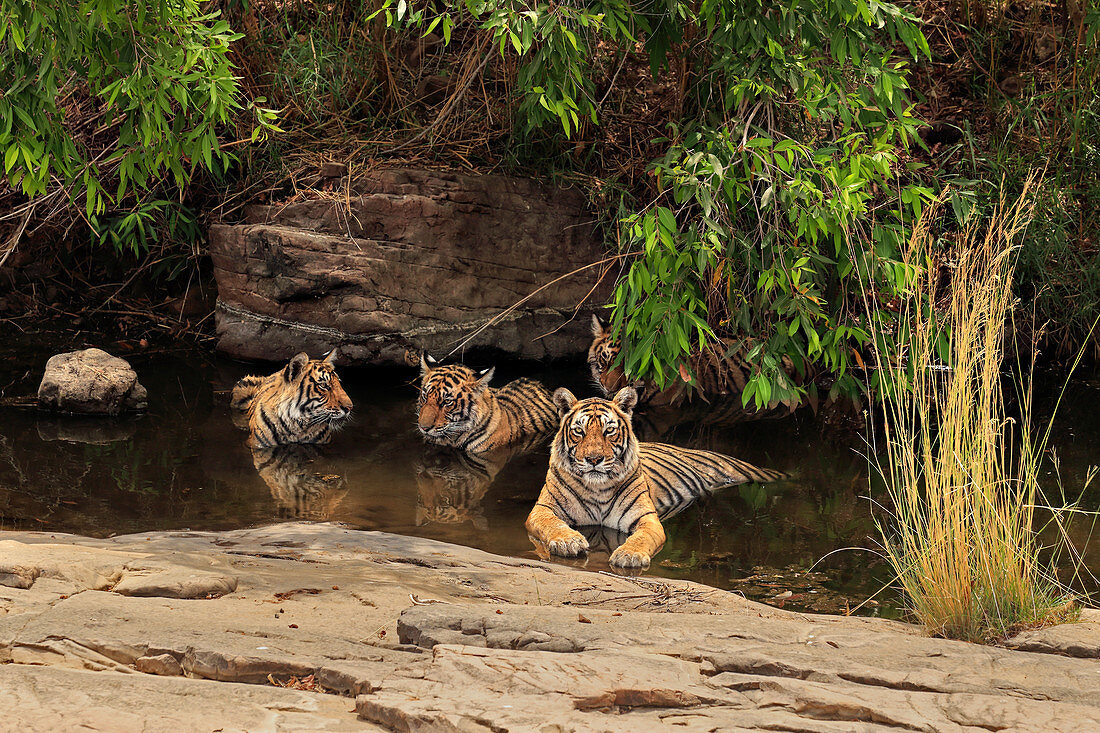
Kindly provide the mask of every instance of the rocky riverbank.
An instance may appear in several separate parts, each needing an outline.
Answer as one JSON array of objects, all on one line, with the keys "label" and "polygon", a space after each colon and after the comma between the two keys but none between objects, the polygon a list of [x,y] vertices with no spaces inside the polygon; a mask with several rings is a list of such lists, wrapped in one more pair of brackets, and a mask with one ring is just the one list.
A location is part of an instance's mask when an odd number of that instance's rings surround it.
[{"label": "rocky riverbank", "polygon": [[274,731],[278,730],[635,731],[668,727],[679,730],[887,731],[1032,730],[1100,730],[1100,614],[1086,611],[1084,623],[1022,634],[998,648],[927,638],[913,627],[885,620],[796,614],[748,601],[735,594],[685,582],[620,577],[490,554],[434,541],[320,524],[291,523],[222,533],[162,532],[99,540],[51,533],[0,532],[0,729],[25,731],[102,730]]}]

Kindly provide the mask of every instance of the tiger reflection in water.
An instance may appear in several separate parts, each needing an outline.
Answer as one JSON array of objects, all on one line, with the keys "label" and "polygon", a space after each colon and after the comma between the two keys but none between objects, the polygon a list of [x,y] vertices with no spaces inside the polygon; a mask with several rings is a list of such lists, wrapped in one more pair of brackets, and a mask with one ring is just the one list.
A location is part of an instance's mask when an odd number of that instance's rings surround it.
[{"label": "tiger reflection in water", "polygon": [[521,445],[473,455],[457,449],[435,446],[426,446],[416,466],[417,495],[416,526],[432,523],[455,525],[469,521],[478,532],[488,530],[489,526],[482,503],[488,490],[499,473],[512,458],[528,451],[533,446]]},{"label": "tiger reflection in water", "polygon": [[331,519],[336,509],[348,493],[347,483],[344,476],[317,472],[314,465],[322,453],[316,446],[307,444],[289,444],[269,447],[252,447],[253,465],[269,489],[282,517],[321,521]]}]

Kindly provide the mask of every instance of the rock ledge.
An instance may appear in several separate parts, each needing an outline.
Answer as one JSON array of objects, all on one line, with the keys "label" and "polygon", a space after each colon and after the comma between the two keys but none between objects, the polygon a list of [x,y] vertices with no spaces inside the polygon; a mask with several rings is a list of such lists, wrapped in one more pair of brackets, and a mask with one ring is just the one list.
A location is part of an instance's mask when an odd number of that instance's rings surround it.
[{"label": "rock ledge", "polygon": [[1100,731],[1099,615],[1089,610],[1083,623],[1031,632],[1009,642],[1028,651],[927,638],[908,625],[883,620],[795,614],[748,601],[734,594],[677,581],[639,581],[523,559],[507,558],[439,542],[321,524],[294,523],[221,533],[163,532],[98,540],[60,534],[0,532],[0,704],[13,731],[276,730],[510,731],[773,730],[817,732],[1014,730]]}]

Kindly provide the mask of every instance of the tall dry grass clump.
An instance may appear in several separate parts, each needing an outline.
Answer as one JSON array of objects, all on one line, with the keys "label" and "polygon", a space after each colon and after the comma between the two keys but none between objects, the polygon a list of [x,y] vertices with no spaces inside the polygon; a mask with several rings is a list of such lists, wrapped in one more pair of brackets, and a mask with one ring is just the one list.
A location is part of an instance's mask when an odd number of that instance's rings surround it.
[{"label": "tall dry grass clump", "polygon": [[1041,546],[1033,523],[1041,495],[1038,482],[1042,446],[1029,436],[1030,422],[1028,414],[1016,448],[1012,422],[1005,415],[1001,369],[1006,326],[1013,306],[1012,283],[1017,243],[1032,214],[1032,180],[1016,202],[1002,202],[980,229],[968,229],[955,249],[949,284],[945,284],[936,268],[925,266],[931,237],[926,226],[917,226],[908,255],[918,281],[904,310],[904,351],[879,360],[890,371],[885,448],[879,460],[894,512],[892,525],[879,522],[885,550],[913,614],[933,634],[975,642],[1003,638],[1018,629],[1068,620],[1077,613],[1075,604],[1040,557]]}]

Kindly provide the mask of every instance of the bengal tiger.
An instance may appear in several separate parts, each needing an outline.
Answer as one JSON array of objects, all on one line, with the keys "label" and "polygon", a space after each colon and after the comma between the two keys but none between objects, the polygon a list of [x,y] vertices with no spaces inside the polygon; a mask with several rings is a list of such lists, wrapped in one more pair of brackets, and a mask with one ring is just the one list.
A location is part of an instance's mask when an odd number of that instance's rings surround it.
[{"label": "bengal tiger", "polygon": [[251,444],[255,447],[267,447],[288,443],[321,444],[328,443],[334,433],[349,417],[354,404],[343,389],[334,367],[336,351],[332,350],[324,359],[311,360],[305,352],[295,355],[283,369],[267,377],[245,376],[232,390],[231,407],[247,416]]},{"label": "bengal tiger", "polygon": [[[652,381],[632,381],[627,378],[621,364],[615,364],[621,348],[612,337],[611,327],[594,314],[592,320],[593,341],[588,351],[588,363],[595,386],[607,397],[627,386],[634,386],[639,392],[639,401],[650,406],[676,406],[690,400],[694,391],[708,399],[714,397],[739,397],[744,390],[752,373],[753,366],[745,361],[739,352],[728,354],[719,346],[710,345],[691,358],[688,365],[693,383],[678,380],[661,391]],[[797,405],[797,400],[776,401],[764,411],[743,409],[731,399],[728,406],[741,413],[740,418],[752,418],[783,416],[790,413]],[[784,370],[792,380],[796,379],[794,365],[789,358],[784,357]]]},{"label": "bengal tiger", "polygon": [[463,365],[441,365],[429,356],[421,354],[421,387],[417,403],[418,427],[421,434],[429,443],[457,448],[473,453],[482,453],[522,443],[530,445],[549,437],[558,424],[558,415],[549,391],[537,381],[521,378],[497,390],[488,386],[494,372],[494,367],[478,372]]},{"label": "bengal tiger", "polygon": [[721,487],[751,481],[763,482],[780,480],[787,475],[714,452],[681,448],[659,443],[639,443],[633,431],[631,419],[638,395],[632,387],[620,389],[611,400],[592,398],[580,400],[563,387],[552,396],[563,420],[552,442],[549,467],[541,493],[525,524],[531,539],[555,556],[575,556],[588,551],[588,541],[573,526],[600,525],[628,533],[628,538],[610,555],[610,565],[627,568],[646,568],[666,539],[661,520],[698,498]]}]

